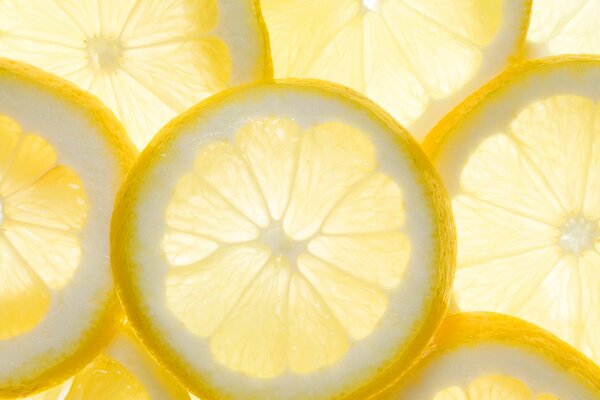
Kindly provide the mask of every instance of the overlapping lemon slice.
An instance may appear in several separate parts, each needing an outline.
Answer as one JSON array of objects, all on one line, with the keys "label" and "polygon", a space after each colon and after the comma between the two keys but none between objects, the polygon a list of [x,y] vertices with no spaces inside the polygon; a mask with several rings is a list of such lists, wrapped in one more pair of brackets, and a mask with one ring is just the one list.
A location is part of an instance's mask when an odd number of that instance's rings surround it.
[{"label": "overlapping lemon slice", "polygon": [[155,355],[201,399],[306,399],[363,398],[396,375],[424,346],[444,313],[453,270],[454,232],[445,192],[421,150],[397,124],[373,104],[341,87],[311,82],[286,81],[242,87],[214,97],[173,120],[143,154],[121,193],[112,223],[113,265],[121,297],[133,324]]},{"label": "overlapping lemon slice", "polygon": [[596,54],[600,53],[600,33],[597,26],[597,22],[600,18],[600,3],[596,0],[534,0],[532,8],[531,21],[527,37],[527,56],[532,57],[538,57],[551,55],[585,53]]},{"label": "overlapping lemon slice", "polygon": [[380,394],[382,398],[420,400],[592,400],[600,398],[600,368],[580,353],[554,336],[533,325],[512,317],[491,313],[467,313],[453,315],[444,321],[427,350],[417,364],[393,387]]},{"label": "overlapping lemon slice", "polygon": [[180,387],[168,373],[154,362],[145,352],[129,330],[123,330],[112,341],[92,362],[74,376],[65,382],[49,390],[18,400],[100,400],[104,399],[113,400],[190,400],[187,392]]},{"label": "overlapping lemon slice", "polygon": [[519,57],[526,33],[531,2],[526,0],[261,0],[261,6],[269,29],[276,77],[320,78],[340,83],[362,92],[388,111],[415,136],[421,139],[437,121],[473,91],[497,74]]},{"label": "overlapping lemon slice", "polygon": [[50,0],[1,0],[0,5],[0,56],[22,60],[59,75],[100,97],[116,114],[137,146],[141,149],[166,122],[198,101],[229,86],[271,76],[271,67],[267,41],[257,2],[253,0]]},{"label": "overlapping lemon slice", "polygon": [[458,306],[464,310],[486,310],[511,314],[533,322],[553,332],[600,364],[600,196],[600,58],[563,57],[529,62],[498,77],[447,116],[426,139],[425,148],[441,173],[451,196],[457,225],[458,255],[455,291]]},{"label": "overlapping lemon slice", "polygon": [[20,63],[0,59],[0,396],[19,395],[43,388],[66,378],[88,363],[111,334],[115,300],[109,262],[109,223],[116,191],[133,160],[134,150],[114,116],[96,100],[63,80]]}]

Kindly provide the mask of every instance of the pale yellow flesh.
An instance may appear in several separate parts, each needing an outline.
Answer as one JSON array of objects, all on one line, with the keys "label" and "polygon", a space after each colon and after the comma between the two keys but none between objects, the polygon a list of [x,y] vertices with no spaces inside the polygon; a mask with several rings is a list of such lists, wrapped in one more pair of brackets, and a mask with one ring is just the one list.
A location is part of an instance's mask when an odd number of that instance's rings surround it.
[{"label": "pale yellow flesh", "polygon": [[572,95],[557,95],[532,103],[519,113],[511,124],[483,141],[470,156],[462,171],[459,192],[452,199],[459,241],[455,292],[459,308],[463,310],[486,310],[511,314],[532,322],[554,333],[596,361],[600,362],[600,182],[600,105],[590,99]]},{"label": "pale yellow flesh", "polygon": [[75,377],[64,384],[36,395],[24,398],[21,400],[86,400],[97,399],[120,400],[153,400],[140,382],[124,367],[112,358],[104,354],[100,354],[95,360],[78,373]]},{"label": "pale yellow flesh", "polygon": [[81,181],[70,168],[57,164],[57,155],[52,145],[35,133],[23,132],[19,124],[6,116],[0,114],[0,340],[8,339],[22,334],[34,328],[46,315],[52,296],[58,294],[71,280],[79,264],[81,253],[79,233],[84,227],[88,209],[88,201]]},{"label": "pale yellow flesh", "polygon": [[144,0],[81,0],[59,1],[33,0],[27,2],[3,0],[0,4],[0,56],[21,60],[62,76],[97,96],[115,112],[138,147],[142,148],[163,124],[198,101],[228,86],[231,76],[231,60],[228,47],[224,41],[213,33],[219,19],[217,0]]},{"label": "pale yellow flesh", "polygon": [[529,57],[536,57],[563,54],[595,54],[600,53],[600,32],[596,26],[600,17],[600,3],[596,0],[534,0],[532,8],[531,21],[527,37],[529,48]]},{"label": "pale yellow flesh", "polygon": [[443,390],[436,394],[431,400],[561,400],[551,394],[539,393],[535,393],[525,384],[519,380],[513,377],[502,375],[493,374],[481,376],[477,378],[465,385],[457,385]]},{"label": "pale yellow flesh", "polygon": [[374,146],[364,132],[339,122],[322,123],[303,131],[292,120],[272,117],[249,122],[238,131],[234,140],[213,142],[200,149],[193,170],[180,179],[166,214],[168,228],[162,243],[164,253],[171,266],[165,282],[167,306],[190,332],[207,340],[215,360],[226,367],[258,378],[272,378],[287,372],[309,373],[342,359],[352,342],[370,336],[387,308],[389,292],[398,286],[408,262],[410,243],[404,232],[404,206],[400,187],[387,175],[379,171]]},{"label": "pale yellow flesh", "polygon": [[408,127],[429,109],[430,103],[448,98],[465,86],[477,74],[482,62],[483,52],[497,34],[503,15],[502,0],[327,0],[262,0],[261,5],[270,33],[275,72],[277,77],[308,77],[325,79],[346,85],[365,94],[391,113],[399,122]]}]

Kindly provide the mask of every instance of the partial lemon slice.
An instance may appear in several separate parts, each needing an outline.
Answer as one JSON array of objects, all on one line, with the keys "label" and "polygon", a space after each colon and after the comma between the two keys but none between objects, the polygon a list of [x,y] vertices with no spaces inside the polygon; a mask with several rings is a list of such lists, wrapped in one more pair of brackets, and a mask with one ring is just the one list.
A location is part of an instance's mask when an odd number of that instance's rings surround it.
[{"label": "partial lemon slice", "polygon": [[441,173],[451,196],[457,225],[458,255],[455,291],[458,306],[463,310],[485,310],[511,314],[533,322],[549,330],[600,363],[600,181],[600,58],[563,57],[529,62],[505,73],[488,84],[444,119],[425,140],[425,148]]},{"label": "partial lemon slice", "polygon": [[64,383],[42,393],[21,399],[22,400],[97,400],[105,399],[110,400],[190,400],[189,395],[166,371],[156,364],[142,348],[130,331],[126,330],[119,333],[106,348],[86,367]]},{"label": "partial lemon slice", "polygon": [[269,29],[276,77],[307,77],[324,79],[344,84],[366,95],[385,109],[418,138],[422,138],[437,121],[469,94],[501,71],[519,57],[529,19],[531,0],[261,0],[261,6]]},{"label": "partial lemon slice", "polygon": [[0,5],[0,56],[22,60],[54,73],[67,79],[101,98],[115,113],[138,148],[143,148],[160,127],[173,117],[198,101],[229,86],[271,76],[272,70],[266,37],[257,2],[253,0],[230,1],[226,0],[79,0],[59,1],[33,0],[24,2],[17,0],[1,0]]},{"label": "partial lemon slice", "polygon": [[554,336],[533,325],[509,316],[491,313],[466,313],[452,315],[444,321],[427,350],[416,365],[397,383],[376,398],[422,400],[594,400],[600,398],[600,368],[580,353]]},{"label": "partial lemon slice", "polygon": [[453,271],[454,233],[446,195],[429,163],[414,141],[387,115],[365,99],[344,88],[317,82],[284,81],[248,86],[229,91],[205,101],[171,122],[145,152],[122,190],[112,222],[113,264],[121,297],[131,321],[155,355],[201,399],[305,399],[362,398],[403,369],[418,354],[437,325],[445,309]]},{"label": "partial lemon slice", "polygon": [[127,141],[121,126],[109,111],[94,98],[80,91],[67,82],[21,63],[0,59],[0,395],[18,395],[46,387],[66,378],[88,363],[111,334],[115,300],[109,265],[109,222],[116,191],[134,158],[133,146]]},{"label": "partial lemon slice", "polygon": [[551,55],[585,53],[600,53],[600,33],[597,26],[597,22],[600,18],[600,3],[596,0],[534,0],[532,10],[531,21],[527,37],[527,56],[532,57],[538,57]]}]

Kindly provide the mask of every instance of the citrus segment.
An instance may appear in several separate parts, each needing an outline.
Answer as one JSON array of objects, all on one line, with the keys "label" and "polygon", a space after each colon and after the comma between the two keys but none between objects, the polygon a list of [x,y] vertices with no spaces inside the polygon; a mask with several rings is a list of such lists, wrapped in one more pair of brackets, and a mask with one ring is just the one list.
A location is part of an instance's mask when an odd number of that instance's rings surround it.
[{"label": "citrus segment", "polygon": [[74,378],[67,396],[64,400],[72,400],[90,398],[99,398],[104,396],[108,396],[112,399],[150,400],[148,394],[140,383],[124,368],[116,361],[106,356],[101,354],[89,365]]},{"label": "citrus segment", "polygon": [[[70,168],[56,164],[56,151],[44,138],[37,135],[23,133],[18,123],[3,114],[0,134],[8,145],[8,153],[0,180],[0,220],[3,262],[0,266],[5,279],[0,296],[0,301],[4,307],[3,318],[0,323],[4,328],[0,338],[5,339],[26,333],[41,321],[48,310],[50,297],[69,283],[80,262],[80,233],[85,223],[89,204],[80,179]],[[25,313],[20,304],[27,304],[30,313]]]},{"label": "citrus segment", "polygon": [[544,330],[516,318],[494,313],[461,313],[448,316],[435,335],[432,342],[419,361],[393,385],[380,392],[376,398],[438,400],[523,400],[596,399],[600,393],[600,368],[576,350]]},{"label": "citrus segment", "polygon": [[28,331],[37,325],[47,312],[50,300],[50,294],[48,288],[40,278],[22,258],[9,241],[4,237],[0,237],[0,256],[2,261],[0,271],[1,278],[0,291],[0,317],[2,322],[0,332],[0,339],[7,339],[21,334]]},{"label": "citrus segment", "polygon": [[558,0],[537,0],[533,2],[530,27],[527,36],[527,46],[528,56],[533,58],[552,55],[581,53],[588,54],[596,54],[600,52],[600,36],[597,31],[595,22],[600,16],[600,4],[593,0],[574,0],[570,1]]},{"label": "citrus segment", "polygon": [[471,382],[465,387],[453,387],[442,391],[437,394],[433,400],[532,400],[561,400],[554,396],[547,394],[542,394],[534,395],[527,385],[517,379],[508,376],[500,375],[486,375],[477,378]]},{"label": "citrus segment", "polygon": [[595,58],[557,58],[527,63],[498,77],[461,106],[435,129],[426,141],[426,147],[442,173],[451,194],[459,242],[455,293],[458,306],[467,311],[483,310],[503,312],[523,318],[551,331],[596,361],[600,363],[600,343],[595,338],[600,336],[600,299],[597,292],[600,277],[595,271],[600,265],[600,234],[597,208],[600,181],[594,167],[599,162],[598,143],[599,116],[598,99],[594,90],[600,83],[599,64]]},{"label": "citrus segment", "polygon": [[222,323],[224,319],[236,304],[240,301],[241,293],[246,290],[269,259],[269,250],[266,246],[258,244],[239,244],[221,248],[205,259],[190,265],[171,270],[167,279],[167,304],[192,332],[202,336],[211,336]]},{"label": "citrus segment", "polygon": [[[388,380],[392,370],[388,365],[403,365],[426,340],[415,332],[432,327],[445,303],[439,296],[448,288],[447,274],[452,272],[452,222],[446,219],[434,221],[426,207],[445,211],[444,194],[423,185],[423,179],[437,180],[416,146],[392,122],[381,120],[383,113],[362,98],[352,99],[341,89],[308,82],[281,82],[244,87],[228,92],[195,107],[161,133],[158,147],[151,146],[138,164],[139,175],[126,186],[120,205],[127,218],[114,217],[115,253],[118,260],[114,265],[122,299],[137,330],[152,344],[151,349],[200,396],[209,399],[225,396],[248,399],[281,397],[326,399],[343,392],[370,393],[375,382]],[[129,225],[129,216],[148,214],[164,215],[163,227],[155,229],[144,223]],[[163,304],[148,297],[150,291],[167,298]],[[150,176],[158,177],[166,186],[152,184]],[[179,356],[164,358],[168,347]],[[448,237],[449,243],[439,243],[440,237]],[[406,296],[416,298],[410,302],[400,301]],[[189,338],[182,342],[174,339],[182,335]],[[443,224],[444,231],[430,224]],[[327,382],[332,373],[339,377]],[[208,371],[219,371],[220,378]]]},{"label": "citrus segment", "polygon": [[525,35],[531,2],[498,0],[488,1],[466,0],[457,2],[448,0],[342,0],[330,1],[262,0],[261,5],[270,34],[275,73],[276,77],[312,77],[337,82],[359,91],[378,103],[420,139],[434,124],[458,102],[517,58]]},{"label": "citrus segment", "polygon": [[143,147],[164,123],[196,102],[231,85],[270,76],[271,69],[257,5],[251,0],[229,2],[220,0],[118,1],[93,0],[60,2],[37,0],[25,4],[18,1],[3,1],[0,5],[0,56],[22,60],[59,75],[101,98],[115,113],[125,126],[130,136],[138,147]]},{"label": "citrus segment", "polygon": [[108,225],[116,190],[134,157],[134,151],[113,115],[93,98],[60,79],[21,63],[0,58],[0,137],[0,360],[0,398],[22,396],[47,388],[68,377],[88,363],[111,335],[117,317],[114,311],[115,302],[110,271],[106,269],[108,242]]}]

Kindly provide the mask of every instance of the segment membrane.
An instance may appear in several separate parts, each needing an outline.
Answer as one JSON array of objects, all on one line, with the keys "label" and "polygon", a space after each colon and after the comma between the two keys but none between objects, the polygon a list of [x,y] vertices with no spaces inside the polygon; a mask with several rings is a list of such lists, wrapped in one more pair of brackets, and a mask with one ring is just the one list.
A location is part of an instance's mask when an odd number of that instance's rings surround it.
[{"label": "segment membrane", "polygon": [[303,240],[313,235],[321,226],[327,215],[341,198],[359,181],[375,170],[376,165],[375,152],[373,145],[365,134],[347,125],[333,122],[320,125],[310,129],[303,134],[301,144],[297,170],[289,206],[283,221],[283,226],[287,234],[294,239]]},{"label": "segment membrane", "polygon": [[165,284],[167,307],[195,335],[207,338],[215,361],[233,370],[264,379],[290,372],[307,374],[334,363],[345,355],[353,341],[364,339],[373,332],[387,309],[388,291],[398,287],[408,263],[411,245],[402,229],[406,221],[401,187],[388,176],[377,171],[377,161],[374,147],[366,133],[339,122],[325,122],[302,131],[293,120],[279,118],[266,118],[248,122],[236,132],[234,143],[216,141],[201,148],[194,163],[194,171],[181,177],[166,213],[167,229],[161,246],[170,265]]}]

